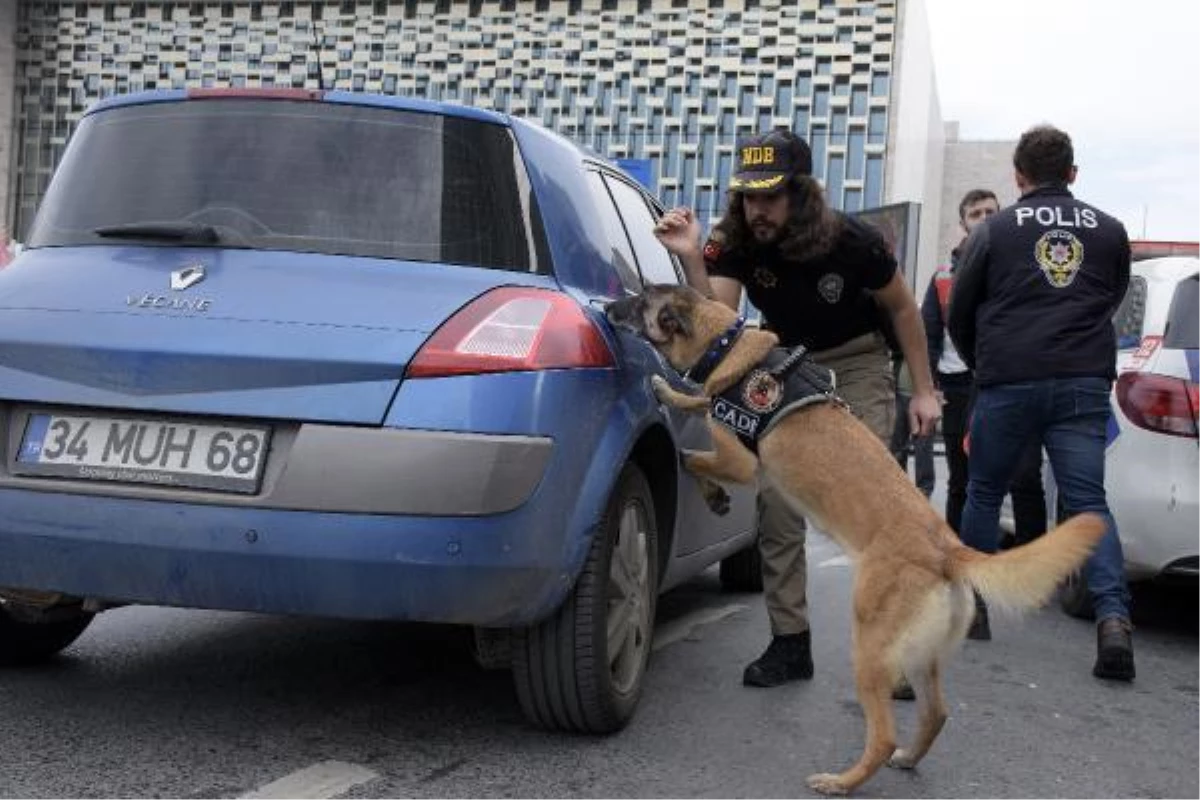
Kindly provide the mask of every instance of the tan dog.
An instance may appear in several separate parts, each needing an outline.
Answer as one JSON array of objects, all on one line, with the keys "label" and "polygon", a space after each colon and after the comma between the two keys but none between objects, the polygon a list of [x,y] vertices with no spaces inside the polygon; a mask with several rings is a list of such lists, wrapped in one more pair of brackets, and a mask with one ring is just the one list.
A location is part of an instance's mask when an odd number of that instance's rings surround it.
[{"label": "tan dog", "polygon": [[[684,467],[706,479],[740,482],[769,481],[781,488],[803,514],[840,544],[855,564],[853,654],[857,693],[866,721],[866,746],[857,764],[841,774],[810,775],[808,785],[823,794],[843,794],[858,787],[885,763],[898,768],[912,768],[927,752],[948,717],[938,675],[943,660],[964,637],[974,615],[973,588],[992,605],[1021,611],[1043,604],[1061,580],[1081,565],[1105,531],[1103,519],[1091,514],[1078,515],[1028,545],[990,556],[964,546],[898,465],[883,443],[841,404],[821,401],[781,417],[758,442],[758,459],[723,425],[709,418],[715,450],[684,455]],[[641,294],[608,306],[609,321],[643,335],[681,373],[693,367],[738,316],[731,309],[684,286],[651,286]],[[654,390],[663,403],[706,414],[711,399],[735,383],[779,344],[776,335],[765,331],[745,328],[703,384],[701,396],[681,394],[657,377]],[[919,705],[918,731],[909,748],[897,749],[890,694],[902,674],[912,683]]]}]

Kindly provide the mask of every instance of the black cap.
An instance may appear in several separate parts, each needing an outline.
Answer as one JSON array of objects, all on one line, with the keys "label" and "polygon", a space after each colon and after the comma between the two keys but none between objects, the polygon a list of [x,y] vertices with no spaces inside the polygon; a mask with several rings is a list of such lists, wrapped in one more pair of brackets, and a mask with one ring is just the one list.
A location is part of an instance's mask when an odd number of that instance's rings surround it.
[{"label": "black cap", "polygon": [[812,175],[812,157],[810,148],[804,140],[787,130],[776,130],[771,132],[744,138],[737,143],[735,171],[729,185],[730,190],[745,193],[774,193],[784,188],[787,180],[793,175]]}]

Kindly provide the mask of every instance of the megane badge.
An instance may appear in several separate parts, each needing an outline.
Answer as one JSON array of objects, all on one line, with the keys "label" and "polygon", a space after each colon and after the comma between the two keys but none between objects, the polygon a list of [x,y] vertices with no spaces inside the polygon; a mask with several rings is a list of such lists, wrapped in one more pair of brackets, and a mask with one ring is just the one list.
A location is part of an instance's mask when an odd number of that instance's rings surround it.
[{"label": "megane badge", "polygon": [[198,264],[188,266],[172,272],[170,282],[171,289],[177,291],[185,290],[202,281],[205,277],[205,270],[203,266]]}]

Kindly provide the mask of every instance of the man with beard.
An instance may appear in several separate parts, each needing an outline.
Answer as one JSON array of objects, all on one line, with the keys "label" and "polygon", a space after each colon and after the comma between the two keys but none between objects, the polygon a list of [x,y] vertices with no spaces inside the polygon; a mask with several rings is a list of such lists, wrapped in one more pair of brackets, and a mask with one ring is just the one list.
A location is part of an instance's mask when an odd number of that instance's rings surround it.
[{"label": "man with beard", "polygon": [[[807,347],[815,361],[835,371],[837,393],[886,445],[890,441],[895,415],[895,389],[890,349],[882,327],[888,323],[912,373],[913,391],[908,413],[913,435],[929,436],[941,413],[932,384],[923,327],[917,304],[883,238],[874,228],[827,207],[820,184],[812,176],[812,156],[806,141],[786,130],[777,130],[738,142],[736,170],[729,187],[727,211],[701,248],[701,226],[690,208],[674,208],[662,217],[655,231],[661,243],[681,260],[691,287],[738,310],[743,288],[784,347]],[[761,486],[759,498],[759,544],[763,567],[764,593],[773,637],[765,652],[745,669],[743,683],[748,686],[771,687],[813,675],[806,593],[805,519],[794,513],[771,486]],[[901,686],[897,696],[910,696],[911,690]]]}]

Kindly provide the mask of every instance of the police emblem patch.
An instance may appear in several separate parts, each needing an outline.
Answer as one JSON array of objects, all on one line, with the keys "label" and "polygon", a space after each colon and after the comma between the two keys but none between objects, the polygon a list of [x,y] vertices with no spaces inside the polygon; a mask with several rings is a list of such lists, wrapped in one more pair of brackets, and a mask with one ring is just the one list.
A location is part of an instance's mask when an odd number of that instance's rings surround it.
[{"label": "police emblem patch", "polygon": [[765,414],[775,410],[779,406],[783,396],[783,388],[779,381],[766,370],[756,369],[745,379],[742,398],[751,411],[760,414]]},{"label": "police emblem patch", "polygon": [[817,285],[818,291],[822,298],[827,302],[831,304],[837,303],[842,294],[844,286],[844,280],[842,276],[835,273],[828,273],[820,278]]},{"label": "police emblem patch", "polygon": [[767,268],[760,266],[755,269],[753,275],[755,282],[759,285],[765,288],[773,288],[777,285],[778,279],[774,272]]},{"label": "police emblem patch", "polygon": [[1055,288],[1064,288],[1072,284],[1077,275],[1084,256],[1084,248],[1082,242],[1072,233],[1058,228],[1047,232],[1040,237],[1035,246],[1035,257],[1050,285]]}]

